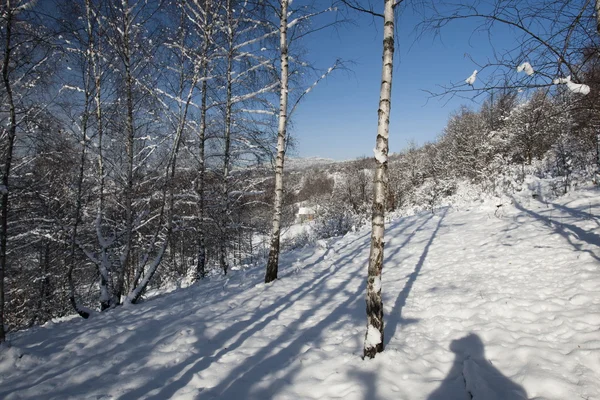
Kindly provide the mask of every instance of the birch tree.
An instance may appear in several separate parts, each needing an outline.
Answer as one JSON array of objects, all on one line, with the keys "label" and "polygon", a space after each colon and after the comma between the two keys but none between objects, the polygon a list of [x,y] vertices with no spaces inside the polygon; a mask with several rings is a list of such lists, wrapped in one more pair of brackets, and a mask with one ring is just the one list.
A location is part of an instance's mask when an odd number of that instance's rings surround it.
[{"label": "birch tree", "polygon": [[384,218],[388,179],[387,172],[387,163],[390,113],[391,109],[391,99],[394,45],[394,7],[399,4],[391,0],[384,0],[384,11],[382,79],[379,102],[377,135],[375,151],[375,156],[377,163],[374,182],[371,243],[369,260],[367,286],[367,331],[364,344],[364,357],[373,358],[376,353],[383,351],[384,326],[383,315],[383,304],[381,294],[381,277],[383,266],[384,236],[385,222]]},{"label": "birch tree", "polygon": [[221,176],[221,203],[218,228],[221,234],[219,261],[223,273],[227,273],[229,258],[227,253],[230,243],[235,248],[235,242],[230,240],[239,225],[235,221],[234,207],[240,206],[240,188],[245,186],[243,180],[239,179],[242,169],[248,166],[249,160],[244,160],[244,154],[252,154],[261,160],[259,153],[263,152],[264,144],[256,143],[262,141],[256,133],[259,129],[255,129],[257,115],[271,116],[273,112],[267,99],[276,89],[279,82],[273,76],[274,68],[268,49],[277,33],[268,22],[262,18],[265,12],[265,4],[261,2],[246,2],[243,7],[237,7],[234,1],[226,0],[224,6],[224,24],[223,35],[225,39],[222,48],[224,69],[223,80],[224,98],[221,105],[223,112],[223,164]]},{"label": "birch tree", "polygon": [[367,331],[364,342],[363,357],[374,358],[376,354],[383,351],[384,333],[383,304],[381,292],[382,288],[382,282],[381,278],[384,258],[384,241],[386,198],[388,191],[388,145],[391,104],[395,25],[394,10],[403,0],[383,0],[383,14],[375,12],[373,8],[364,8],[356,1],[344,0],[345,4],[352,9],[369,14],[383,19],[383,40],[382,79],[379,99],[378,122],[376,145],[374,150],[376,163],[373,191],[373,201],[371,222],[372,226],[370,252],[368,266],[367,288],[366,297]]},{"label": "birch tree", "polygon": [[[300,102],[317,84],[340,65],[339,59],[323,74],[317,78],[315,82],[304,90],[300,90],[295,101],[290,105],[289,99],[290,95],[290,57],[289,53],[290,41],[289,30],[297,28],[318,15],[338,10],[333,6],[312,12],[301,11],[301,9],[290,10],[291,0],[282,0],[271,6],[274,12],[279,18],[279,49],[279,105],[277,129],[277,143],[275,151],[275,161],[273,209],[269,245],[269,250],[265,278],[265,284],[278,279],[278,265],[280,250],[280,240],[284,191],[283,176],[285,156],[288,136],[288,121]],[[296,38],[304,36],[323,27],[304,30],[302,34],[297,35]],[[292,21],[288,20],[289,16],[293,16]]]},{"label": "birch tree", "polygon": [[281,221],[283,198],[283,173],[286,143],[288,116],[288,76],[289,72],[288,47],[288,10],[289,0],[281,0],[279,36],[280,64],[280,93],[275,169],[275,187],[271,237],[270,240],[270,246],[265,278],[265,284],[277,279],[280,248],[280,241]]}]

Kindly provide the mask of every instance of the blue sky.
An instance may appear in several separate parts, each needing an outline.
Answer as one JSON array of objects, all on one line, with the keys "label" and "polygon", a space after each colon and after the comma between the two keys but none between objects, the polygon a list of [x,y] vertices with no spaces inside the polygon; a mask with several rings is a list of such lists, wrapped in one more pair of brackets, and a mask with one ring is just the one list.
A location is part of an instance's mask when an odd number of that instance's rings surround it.
[{"label": "blue sky", "polygon": [[[327,68],[338,57],[349,62],[349,71],[336,71],[309,94],[294,115],[292,132],[297,141],[296,154],[301,157],[323,157],[341,160],[373,155],[377,124],[377,111],[381,74],[382,34],[381,21],[366,15],[352,14],[356,24],[348,24],[314,34],[303,43],[311,59],[320,67]],[[408,9],[398,14],[396,21],[399,35],[396,39],[396,46],[390,133],[390,152],[398,152],[404,148],[411,139],[420,144],[433,140],[441,133],[451,113],[462,104],[477,106],[465,98],[443,99],[430,98],[426,90],[439,91],[439,85],[447,85],[451,82],[464,81],[477,67],[467,55],[482,60],[491,55],[492,50],[487,33],[473,33],[475,22],[457,23],[444,30],[440,39],[429,35],[417,40],[414,29],[421,19]],[[501,45],[508,42],[507,31],[495,37]]]}]

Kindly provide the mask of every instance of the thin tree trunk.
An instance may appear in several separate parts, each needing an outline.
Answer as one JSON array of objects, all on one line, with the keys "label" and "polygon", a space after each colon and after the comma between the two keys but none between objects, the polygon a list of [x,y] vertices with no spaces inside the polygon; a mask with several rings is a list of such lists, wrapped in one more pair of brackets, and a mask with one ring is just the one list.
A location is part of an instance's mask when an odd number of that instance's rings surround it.
[{"label": "thin tree trunk", "polygon": [[5,274],[7,263],[8,212],[9,202],[9,177],[12,164],[13,151],[17,125],[16,120],[16,113],[11,84],[9,76],[9,66],[11,57],[13,13],[10,0],[7,0],[5,18],[6,22],[5,43],[5,48],[2,69],[2,76],[7,98],[9,110],[9,120],[6,151],[4,163],[4,168],[2,176],[1,201],[0,232],[0,343],[5,341],[4,318],[5,297],[4,286]]},{"label": "thin tree trunk", "polygon": [[285,151],[285,145],[287,130],[288,88],[288,40],[287,36],[288,22],[288,0],[281,0],[280,31],[280,50],[281,64],[280,103],[278,126],[277,153],[275,165],[275,185],[274,202],[272,222],[272,229],[269,254],[265,278],[265,283],[271,282],[277,279],[278,273],[278,263],[280,247],[280,241],[281,219],[283,199],[283,174]]},{"label": "thin tree trunk", "polygon": [[76,205],[73,217],[73,226],[71,234],[69,257],[69,264],[67,274],[67,279],[69,287],[69,300],[75,312],[85,319],[89,318],[89,313],[81,309],[78,305],[76,299],[76,291],[73,279],[73,272],[75,265],[75,256],[77,235],[81,212],[82,204],[82,191],[87,142],[87,131],[89,116],[89,94],[88,87],[86,87],[85,102],[85,109],[82,124],[82,146],[80,156],[80,162],[77,183]]},{"label": "thin tree trunk", "polygon": [[40,249],[39,259],[40,275],[39,279],[40,283],[38,299],[36,306],[37,310],[32,319],[29,326],[33,326],[36,322],[41,323],[45,322],[47,314],[44,309],[45,303],[50,296],[49,286],[50,287],[49,271],[50,245],[47,240],[42,239],[40,243],[41,248]]},{"label": "thin tree trunk", "polygon": [[[98,60],[100,48],[95,48],[95,40],[90,40],[90,62],[94,78],[95,94],[94,98],[95,102],[95,113],[97,121],[98,150],[98,173],[99,183],[98,206],[96,222],[96,233],[100,248],[100,257],[98,267],[100,278],[100,309],[103,311],[111,307],[110,280],[109,261],[107,248],[108,244],[102,233],[102,225],[104,206],[104,196],[105,176],[103,152],[103,125],[101,73],[99,69]],[[85,0],[88,35],[93,37],[91,0]]]},{"label": "thin tree trunk", "polygon": [[[77,182],[76,205],[73,217],[73,226],[71,234],[67,280],[69,288],[69,300],[75,312],[85,319],[89,318],[89,313],[79,307],[76,300],[76,290],[73,279],[73,272],[75,265],[75,257],[77,236],[80,219],[82,204],[82,196],[87,144],[87,135],[90,112],[91,95],[90,82],[90,70],[86,67],[84,81],[85,88],[84,111],[82,122],[82,134],[80,160]],[[86,8],[88,43],[87,41],[88,59],[93,66],[93,61],[89,59],[93,58],[93,32],[91,24],[91,13],[89,0],[86,0]]]},{"label": "thin tree trunk", "polygon": [[228,236],[229,193],[229,186],[228,181],[230,170],[230,152],[233,102],[232,101],[232,75],[234,52],[234,46],[233,7],[232,0],[227,0],[227,7],[228,39],[228,49],[226,73],[226,91],[225,114],[224,151],[222,192],[223,204],[222,203],[221,217],[223,222],[220,228],[223,234],[220,241],[220,266],[225,276],[228,271],[226,239]]},{"label": "thin tree trunk", "polygon": [[133,98],[133,81],[131,68],[130,29],[132,24],[129,4],[128,0],[124,0],[123,19],[123,57],[125,73],[126,101],[126,130],[127,134],[126,141],[127,162],[126,171],[125,201],[126,223],[126,239],[125,248],[121,258],[121,267],[118,274],[114,296],[117,303],[120,303],[124,287],[124,278],[131,263],[131,250],[133,239],[133,185],[134,151],[134,137],[135,133],[133,111],[134,113]]},{"label": "thin tree trunk", "polygon": [[384,248],[384,222],[385,204],[388,180],[387,173],[387,162],[390,112],[391,108],[391,95],[393,64],[394,42],[394,11],[393,0],[384,0],[384,27],[383,50],[382,75],[378,115],[378,126],[375,153],[377,166],[374,181],[374,193],[372,213],[372,225],[371,244],[369,260],[366,298],[367,330],[364,345],[364,357],[373,358],[379,352],[383,351],[384,328],[383,313],[383,305],[381,293],[381,275],[383,266]]},{"label": "thin tree trunk", "polygon": [[196,280],[205,278],[206,274],[206,249],[204,229],[204,205],[205,201],[204,197],[205,177],[205,140],[207,124],[206,120],[207,116],[207,100],[209,56],[210,42],[212,34],[211,7],[211,0],[205,0],[205,16],[203,43],[201,67],[202,71],[201,98],[201,107],[199,141],[199,155],[198,178],[196,189],[198,197],[197,213],[199,230],[197,239],[198,241],[198,249],[196,271]]},{"label": "thin tree trunk", "polygon": [[[207,109],[207,71],[208,65],[203,61],[203,72],[201,90],[202,90],[199,141],[199,154],[198,177],[196,188],[196,192],[198,196],[197,210],[198,226],[198,249],[196,271],[196,280],[205,278],[206,274],[206,249],[204,229],[204,215],[205,201],[204,197],[205,179],[205,141]],[[203,54],[207,58],[207,52]]]}]

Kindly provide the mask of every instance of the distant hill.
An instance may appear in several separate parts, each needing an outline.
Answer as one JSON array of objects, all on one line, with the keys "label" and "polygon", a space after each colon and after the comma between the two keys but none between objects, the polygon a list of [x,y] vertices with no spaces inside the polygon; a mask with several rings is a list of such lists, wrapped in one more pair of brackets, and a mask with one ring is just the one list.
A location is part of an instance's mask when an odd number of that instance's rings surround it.
[{"label": "distant hill", "polygon": [[327,158],[315,157],[291,157],[286,159],[285,164],[285,169],[292,170],[297,170],[309,168],[315,166],[320,166],[332,164],[340,162],[332,159]]}]

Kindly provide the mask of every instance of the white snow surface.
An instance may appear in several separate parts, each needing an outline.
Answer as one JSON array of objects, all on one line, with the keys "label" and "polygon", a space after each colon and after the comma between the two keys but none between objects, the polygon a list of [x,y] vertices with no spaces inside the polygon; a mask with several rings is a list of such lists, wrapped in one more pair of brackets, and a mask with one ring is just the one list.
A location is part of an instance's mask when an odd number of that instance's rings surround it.
[{"label": "white snow surface", "polygon": [[456,208],[446,207],[391,221],[386,232],[384,288],[385,351],[371,360],[361,360],[366,324],[364,295],[370,231],[363,229],[329,241],[327,246],[306,247],[282,255],[279,280],[265,286],[262,266],[233,272],[226,279],[216,277],[148,300],[140,305],[94,314],[89,320],[71,319],[9,335],[11,347],[0,346],[0,399],[395,399],[436,400],[475,399],[600,399],[600,192],[589,187],[550,201],[525,190],[502,202],[502,213],[496,213],[500,199],[491,199]]}]

